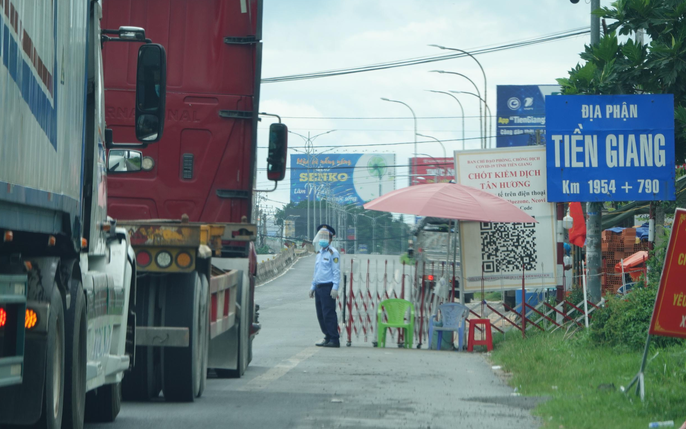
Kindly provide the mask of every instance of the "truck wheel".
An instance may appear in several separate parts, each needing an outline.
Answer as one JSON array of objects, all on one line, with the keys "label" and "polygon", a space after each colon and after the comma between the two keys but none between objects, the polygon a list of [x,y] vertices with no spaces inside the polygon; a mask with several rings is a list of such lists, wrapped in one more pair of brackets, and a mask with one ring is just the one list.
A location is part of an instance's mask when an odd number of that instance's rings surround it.
[{"label": "truck wheel", "polygon": [[63,410],[65,347],[65,329],[62,297],[58,289],[54,287],[52,293],[48,328],[46,369],[43,399],[43,408],[41,417],[34,427],[37,429],[60,429],[62,421]]},{"label": "truck wheel", "polygon": [[200,397],[204,391],[206,387],[208,367],[210,331],[209,330],[209,283],[206,276],[202,274],[201,279],[202,286],[200,295],[201,311],[199,312],[200,336],[202,340],[201,350],[202,356],[201,365],[199,365],[200,371],[198,375],[200,382],[199,390],[196,397]]},{"label": "truck wheel", "polygon": [[200,298],[202,283],[197,272],[167,276],[164,326],[171,327],[185,327],[189,329],[189,347],[168,347],[163,349],[163,390],[165,398],[169,401],[192,402],[200,390],[200,378],[207,375],[201,373],[203,357],[201,351],[203,340],[200,333]]},{"label": "truck wheel", "polygon": [[86,393],[87,337],[87,329],[86,304],[83,290],[80,280],[70,280],[69,284],[72,303],[66,315],[66,332],[71,333],[65,337],[66,348],[64,400],[63,428],[68,429],[82,429],[84,424]]},{"label": "truck wheel", "polygon": [[[121,387],[123,400],[128,401],[148,401],[152,398],[158,397],[161,390],[161,376],[155,355],[161,352],[153,347],[137,347],[134,366],[132,370],[123,378]],[[135,309],[137,325],[142,326],[161,326],[155,317],[156,311],[157,280],[139,278],[138,282]]]},{"label": "truck wheel", "polygon": [[86,413],[85,417],[87,422],[113,422],[116,418],[120,411],[122,394],[121,383],[115,383],[102,386],[93,391],[87,393],[86,400]]}]

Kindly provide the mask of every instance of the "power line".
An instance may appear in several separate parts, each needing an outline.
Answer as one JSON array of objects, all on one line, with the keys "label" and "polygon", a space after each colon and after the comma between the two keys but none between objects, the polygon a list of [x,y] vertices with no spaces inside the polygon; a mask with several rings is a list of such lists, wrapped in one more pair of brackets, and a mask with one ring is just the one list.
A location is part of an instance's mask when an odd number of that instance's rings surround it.
[{"label": "power line", "polygon": [[[327,145],[317,146],[316,149],[325,148],[338,148],[361,147],[376,147],[383,146],[404,145],[415,144],[413,140],[412,142],[398,142],[376,143],[363,144],[351,145]],[[470,137],[463,139],[460,138],[456,139],[441,139],[440,141],[444,143],[447,142],[459,142],[473,140],[481,140],[481,137]],[[422,141],[416,141],[417,144],[422,144],[427,143],[434,144],[437,142],[434,140],[426,140]],[[307,146],[289,146],[289,150],[292,149],[307,149]],[[268,147],[257,147],[260,149],[268,149]]]},{"label": "power line", "polygon": [[[307,119],[318,120],[322,119],[331,120],[410,120],[414,118],[410,116],[408,117],[339,117],[331,116],[333,117],[319,116],[282,116],[282,119]],[[417,119],[461,119],[463,116],[417,116]],[[465,118],[479,118],[482,117],[477,115],[471,116],[467,115]]]},{"label": "power line", "polygon": [[[375,71],[430,63],[466,57],[467,55],[463,53],[455,53],[445,55],[415,58],[355,67],[351,68],[339,69],[317,72],[282,76],[262,79],[260,83],[273,83],[321,78]],[[535,45],[548,42],[555,41],[586,34],[590,32],[589,26],[551,34],[521,41],[469,51],[471,55],[478,55]]]}]

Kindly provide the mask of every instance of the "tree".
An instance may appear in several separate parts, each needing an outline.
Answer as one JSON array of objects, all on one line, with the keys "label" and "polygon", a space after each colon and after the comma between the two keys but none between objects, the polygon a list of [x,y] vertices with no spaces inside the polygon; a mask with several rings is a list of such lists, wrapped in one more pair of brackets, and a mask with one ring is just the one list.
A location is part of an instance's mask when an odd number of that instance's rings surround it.
[{"label": "tree", "polygon": [[[682,0],[618,0],[609,8],[601,8],[593,12],[604,19],[613,21],[598,44],[594,46],[585,45],[585,51],[579,55],[586,63],[570,70],[568,78],[557,79],[565,95],[586,94],[673,94],[675,103],[675,158],[677,164],[683,164],[686,153],[686,2]],[[648,38],[647,45],[629,38],[621,43],[618,36],[633,36],[639,31],[643,31]]]}]

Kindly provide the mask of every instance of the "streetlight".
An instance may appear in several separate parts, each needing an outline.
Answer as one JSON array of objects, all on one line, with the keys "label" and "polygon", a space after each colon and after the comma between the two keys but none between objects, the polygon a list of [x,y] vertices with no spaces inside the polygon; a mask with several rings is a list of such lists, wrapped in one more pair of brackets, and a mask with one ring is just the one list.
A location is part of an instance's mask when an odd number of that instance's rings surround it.
[{"label": "streetlight", "polygon": [[[333,129],[310,137],[309,131],[307,137],[303,135],[289,130],[289,133],[296,135],[300,137],[305,140],[306,149],[306,153],[308,158],[308,173],[312,173],[311,170],[313,159],[313,143],[316,138],[336,131],[337,130]],[[310,223],[310,209],[311,201],[310,203],[311,186],[308,192],[307,217],[307,231],[306,236],[309,240],[311,228]],[[309,184],[309,174],[308,175],[308,186]]]},{"label": "streetlight", "polygon": [[417,135],[422,137],[429,138],[434,140],[441,145],[443,151],[444,157],[445,158],[447,158],[447,156],[445,148],[442,142],[438,139],[432,136],[422,134],[418,133]]},{"label": "streetlight", "polygon": [[[444,157],[444,161],[447,157],[444,145],[443,144],[440,140],[434,137],[428,135],[418,134],[418,135],[426,138],[430,138],[434,140],[440,144],[443,150]],[[443,168],[438,165],[436,166],[440,169],[442,169]],[[430,157],[436,161],[435,158],[429,155]],[[445,165],[445,160],[443,164],[440,165],[446,166]],[[437,179],[435,182],[437,183]]]},{"label": "streetlight", "polygon": [[411,112],[413,116],[414,122],[414,149],[415,157],[416,159],[417,149],[417,141],[416,137],[417,133],[417,119],[414,110],[407,104],[401,101],[384,98],[382,96],[381,100],[389,102],[398,103],[403,105],[407,107]]},{"label": "streetlight", "polygon": [[468,52],[461,49],[456,48],[452,48],[434,44],[428,46],[436,47],[443,50],[450,50],[460,52],[468,56],[474,60],[477,64],[481,70],[483,76],[484,82],[484,97],[483,99],[487,100],[487,78],[484,70],[481,64],[473,55]]},{"label": "streetlight", "polygon": [[[469,81],[473,85],[475,89],[477,94],[481,97],[481,93],[478,87],[471,78],[461,73],[449,71],[438,70],[434,70],[430,72],[433,72],[443,74],[450,74],[459,76],[463,77]],[[480,122],[482,115],[482,107],[480,102],[479,104],[479,108]],[[482,148],[486,148],[486,142],[482,136]],[[481,128],[485,131],[485,121],[481,123]],[[484,131],[484,135],[486,134]]]},{"label": "streetlight", "polygon": [[[444,94],[449,96],[453,98],[459,105],[461,109],[462,117],[462,149],[464,152],[465,148],[465,123],[464,125],[465,119],[463,106],[457,97],[450,93],[445,91],[431,90],[426,90],[429,92]],[[481,119],[481,114],[480,116],[480,121]]]},{"label": "streetlight", "polygon": [[[438,163],[437,159],[434,157],[430,155],[426,154],[418,154],[420,155],[427,156],[433,159],[434,160],[434,164],[437,168],[437,170],[441,170],[441,165],[444,165],[439,163]],[[437,180],[438,175],[435,171],[434,176],[434,183],[438,183]]]},{"label": "streetlight", "polygon": [[[375,230],[376,218],[375,218],[371,216],[360,213],[358,214],[361,216],[366,217],[371,219],[372,221],[372,254],[375,250]],[[356,216],[358,215],[357,213]],[[357,230],[356,233],[357,235]]]},{"label": "streetlight", "polygon": [[[486,108],[487,113],[488,117],[487,118],[489,122],[488,129],[489,134],[492,127],[492,114],[489,106],[485,100],[478,95],[474,93],[466,91],[450,91],[451,93],[462,94],[467,94],[476,97],[483,102]],[[486,120],[483,121],[486,122]]]}]

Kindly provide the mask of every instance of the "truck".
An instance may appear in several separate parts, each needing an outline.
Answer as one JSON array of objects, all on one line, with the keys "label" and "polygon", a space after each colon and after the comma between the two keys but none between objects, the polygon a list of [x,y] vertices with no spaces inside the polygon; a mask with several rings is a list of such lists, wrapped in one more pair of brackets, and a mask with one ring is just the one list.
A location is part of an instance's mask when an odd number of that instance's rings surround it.
[{"label": "truck", "polygon": [[[130,101],[138,138],[151,143],[160,138],[163,128],[155,120],[157,111],[164,110],[163,100],[143,97],[158,88],[164,66],[164,49],[145,37],[145,29],[122,26],[110,30],[101,28],[101,1],[0,0],[0,107],[0,246],[0,425],[31,425],[38,428],[83,428],[85,419],[112,422],[120,411],[121,380],[133,362],[134,351],[131,305],[136,283],[135,254],[127,232],[107,213],[106,150],[112,146],[112,134],[105,121],[102,46],[112,43],[129,46],[137,52],[137,61],[131,64],[138,99]],[[126,166],[136,162],[132,155]]]},{"label": "truck", "polygon": [[[418,261],[423,282],[428,288],[433,288],[442,276],[453,277],[452,269],[445,269],[445,264],[449,257],[450,261],[454,261],[457,271],[454,282],[455,296],[458,300],[460,296],[459,286],[460,270],[460,245],[454,240],[459,240],[459,235],[455,233],[454,220],[426,217],[421,220],[415,229],[416,241],[414,245],[418,251],[414,252]],[[470,303],[473,299],[474,293],[465,293],[465,303]],[[452,250],[450,256],[448,250],[449,244]]]},{"label": "truck", "polygon": [[[202,395],[209,371],[221,378],[242,377],[252,358],[252,343],[260,328],[254,295],[257,260],[254,243],[257,233],[254,206],[262,42],[261,38],[262,0],[153,0],[106,0],[103,20],[110,29],[128,23],[147,29],[150,38],[161,41],[169,54],[163,137],[158,144],[137,149],[125,142],[134,140],[134,111],[131,106],[137,92],[131,72],[137,53],[125,44],[105,46],[104,65],[117,64],[115,71],[105,76],[106,118],[119,139],[117,148],[109,152],[118,171],[108,176],[108,204],[112,215],[127,229],[136,255],[137,283],[135,302],[135,362],[131,373],[125,377],[122,385],[124,400],[145,401],[163,394],[166,401],[191,402]],[[267,174],[270,180],[281,181],[285,174],[287,127],[279,122],[270,125]],[[128,154],[117,151],[131,149],[141,161],[132,165],[121,164]]]}]

